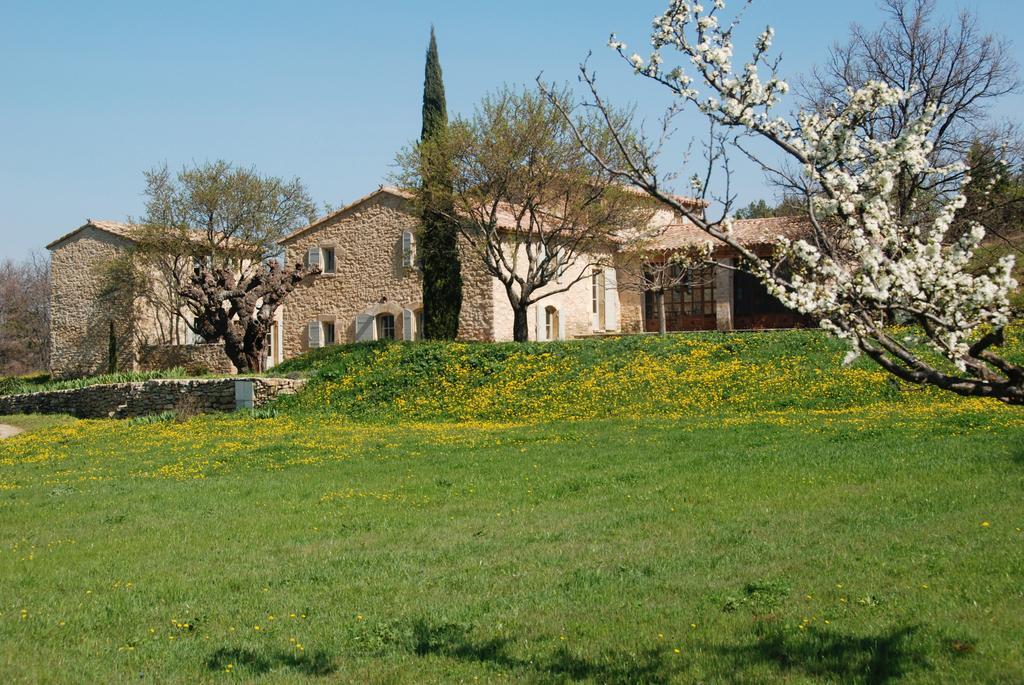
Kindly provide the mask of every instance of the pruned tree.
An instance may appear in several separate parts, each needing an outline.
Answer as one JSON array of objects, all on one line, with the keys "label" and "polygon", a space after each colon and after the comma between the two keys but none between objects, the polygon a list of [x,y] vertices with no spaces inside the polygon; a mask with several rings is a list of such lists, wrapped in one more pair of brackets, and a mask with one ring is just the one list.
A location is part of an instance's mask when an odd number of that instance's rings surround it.
[{"label": "pruned tree", "polygon": [[192,276],[181,292],[195,316],[193,324],[197,333],[207,340],[222,340],[228,357],[240,372],[262,371],[265,365],[266,341],[272,327],[274,312],[299,283],[312,274],[319,273],[319,267],[310,268],[300,263],[287,270],[276,260],[268,260],[262,268],[251,271],[248,275],[240,275],[239,270],[230,266],[196,268]]},{"label": "pruned tree", "polygon": [[[622,186],[579,145],[577,135],[605,156],[614,156],[613,138],[594,114],[578,117],[571,127],[540,90],[505,88],[482,99],[472,118],[454,121],[443,138],[399,155],[402,184],[414,189],[440,165],[450,164],[453,193],[451,219],[457,221],[462,236],[487,272],[502,284],[513,312],[513,340],[528,341],[528,307],[566,290],[591,275],[593,268],[606,265],[616,234],[623,229],[643,224],[650,213],[641,197]],[[612,113],[621,129],[629,126],[629,117],[619,111]],[[557,91],[555,97],[569,97],[565,89]]]},{"label": "pruned tree", "polygon": [[[626,45],[613,36],[609,42],[634,72],[667,89],[674,98],[672,112],[692,107],[703,113],[722,134],[708,140],[709,163],[694,175],[693,188],[706,195],[711,164],[723,168],[736,139],[754,138],[772,147],[779,156],[796,164],[815,191],[807,203],[808,237],[797,240],[778,239],[777,250],[785,264],[759,257],[732,236],[731,195],[718,196],[725,211],[712,218],[693,211],[666,190],[656,164],[658,148],[617,135],[613,116],[604,117],[622,155],[614,160],[577,135],[607,174],[634,184],[740,254],[748,267],[784,305],[818,319],[824,328],[852,343],[851,357],[863,352],[893,375],[911,383],[928,384],[963,395],[990,397],[1012,404],[1024,404],[1024,367],[997,353],[1012,314],[1008,297],[1015,286],[1012,255],[1003,256],[986,274],[973,274],[969,264],[986,231],[976,220],[959,239],[949,240],[956,213],[964,207],[963,184],[966,164],[934,156],[934,137],[948,119],[948,110],[931,101],[898,132],[876,136],[869,122],[908,104],[914,93],[876,80],[860,83],[824,108],[800,112],[795,119],[775,114],[777,105],[789,87],[778,75],[779,60],[768,57],[774,34],[769,26],[756,39],[749,63],[737,70],[733,64],[736,17],[723,20],[725,0],[716,0],[708,7],[686,0],[674,0],[654,22],[649,57],[628,53]],[[920,179],[920,186],[937,189],[934,210],[927,212],[907,211],[900,182],[907,178]],[[946,360],[942,363],[888,326],[895,320],[916,324],[919,341]],[[589,67],[582,65],[581,74],[597,111],[608,112]],[[769,170],[776,160],[754,156]]]},{"label": "pruned tree", "polygon": [[220,161],[184,168],[173,176],[165,165],[146,173],[146,215],[140,220],[139,251],[157,270],[171,295],[180,298],[188,328],[208,342],[223,342],[227,356],[240,372],[260,371],[264,368],[266,339],[271,330],[276,309],[303,278],[319,273],[319,267],[296,264],[288,269],[279,262],[277,240],[315,218],[315,207],[300,179],[284,180]]},{"label": "pruned tree", "polygon": [[19,262],[8,260],[0,262],[0,375],[17,375],[45,370],[48,364],[49,310],[49,260],[37,254],[33,254]]}]

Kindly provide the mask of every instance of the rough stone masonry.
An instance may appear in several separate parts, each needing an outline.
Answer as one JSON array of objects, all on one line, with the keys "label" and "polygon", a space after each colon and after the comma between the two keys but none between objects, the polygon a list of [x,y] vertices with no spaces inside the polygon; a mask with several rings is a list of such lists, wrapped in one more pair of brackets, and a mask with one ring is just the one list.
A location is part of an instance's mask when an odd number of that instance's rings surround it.
[{"label": "rough stone masonry", "polygon": [[191,410],[200,412],[232,411],[237,408],[238,384],[251,384],[253,392],[241,394],[251,398],[251,406],[258,407],[281,395],[294,394],[305,384],[304,380],[281,378],[227,378],[223,379],[158,379],[139,382],[95,385],[81,388],[5,396],[0,397],[0,414],[69,414],[81,418],[126,418],[149,415],[173,410],[187,404]]}]

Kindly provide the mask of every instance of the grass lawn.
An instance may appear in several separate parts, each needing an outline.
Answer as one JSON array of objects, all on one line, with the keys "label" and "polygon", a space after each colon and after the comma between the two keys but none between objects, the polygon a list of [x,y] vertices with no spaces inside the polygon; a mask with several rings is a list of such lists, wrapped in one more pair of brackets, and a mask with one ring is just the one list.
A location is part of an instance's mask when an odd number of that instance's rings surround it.
[{"label": "grass lawn", "polygon": [[492,422],[355,422],[341,413],[286,411],[265,419],[242,415],[194,418],[186,422],[80,421],[0,442],[0,676],[4,682],[305,682],[695,682],[1023,682],[1024,670],[1024,412],[977,401],[899,402],[882,399],[864,406],[731,412],[724,403],[679,417],[596,418],[515,424]]},{"label": "grass lawn", "polygon": [[4,415],[0,416],[0,422],[8,425],[12,425],[27,431],[35,431],[62,425],[66,425],[74,422],[75,418],[65,415]]}]

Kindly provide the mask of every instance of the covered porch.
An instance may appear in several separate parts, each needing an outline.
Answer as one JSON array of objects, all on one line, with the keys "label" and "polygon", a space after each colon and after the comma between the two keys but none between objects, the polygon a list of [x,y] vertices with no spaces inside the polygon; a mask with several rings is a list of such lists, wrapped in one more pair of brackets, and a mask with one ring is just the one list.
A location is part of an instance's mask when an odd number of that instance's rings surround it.
[{"label": "covered porch", "polygon": [[[713,330],[759,330],[797,328],[812,326],[813,322],[808,317],[787,308],[776,298],[753,276],[745,272],[728,268],[708,267],[683,271],[685,267],[679,266],[680,271],[677,278],[671,279],[676,284],[664,290],[665,327],[667,332]],[[643,332],[656,333],[660,331],[660,310],[655,291],[644,291],[642,302]],[[731,258],[718,260],[730,266],[735,263]]]}]

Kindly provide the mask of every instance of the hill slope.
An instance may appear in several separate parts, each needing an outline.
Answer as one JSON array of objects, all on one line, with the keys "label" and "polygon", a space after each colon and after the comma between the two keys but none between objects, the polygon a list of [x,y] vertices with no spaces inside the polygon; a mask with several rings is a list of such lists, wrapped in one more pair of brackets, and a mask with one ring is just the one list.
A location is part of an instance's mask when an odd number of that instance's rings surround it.
[{"label": "hill slope", "polygon": [[[482,420],[509,421],[698,416],[711,411],[761,412],[797,408],[830,410],[883,402],[922,404],[946,397],[938,391],[902,384],[865,359],[847,367],[841,364],[848,347],[817,330],[755,333],[693,333],[663,337],[643,336],[534,344],[488,344],[440,343],[347,345],[318,350],[283,364],[274,371],[310,373],[312,383],[302,395],[284,400],[282,409],[329,412],[360,420]],[[1011,332],[1011,347],[1018,352],[1023,348],[1019,328]]]}]

